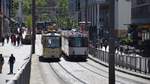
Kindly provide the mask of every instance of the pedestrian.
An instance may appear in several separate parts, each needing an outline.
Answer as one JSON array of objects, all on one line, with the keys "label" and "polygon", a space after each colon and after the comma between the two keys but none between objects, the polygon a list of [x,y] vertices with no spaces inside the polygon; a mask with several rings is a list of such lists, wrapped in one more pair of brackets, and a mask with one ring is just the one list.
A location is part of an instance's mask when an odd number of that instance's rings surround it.
[{"label": "pedestrian", "polygon": [[14,43],[14,39],[12,38],[14,38],[14,34],[12,34],[11,37],[11,43],[13,44]]},{"label": "pedestrian", "polygon": [[16,39],[17,40],[17,44],[19,47],[20,41],[20,36],[18,35]]},{"label": "pedestrian", "polygon": [[4,59],[1,53],[0,55],[0,73],[2,73],[2,68],[4,63]]},{"label": "pedestrian", "polygon": [[150,75],[150,57],[148,60],[148,72]]},{"label": "pedestrian", "polygon": [[2,46],[4,46],[5,38],[6,37],[2,36]]},{"label": "pedestrian", "polygon": [[15,43],[13,43],[15,47],[16,43],[16,35],[13,36],[13,42]]},{"label": "pedestrian", "polygon": [[100,47],[102,50],[103,44],[102,39],[100,39]]},{"label": "pedestrian", "polygon": [[15,58],[12,53],[10,57],[9,56],[9,61],[8,62],[10,67],[10,71],[9,74],[13,74],[13,69],[15,61]]},{"label": "pedestrian", "polygon": [[108,42],[105,38],[104,43],[105,51],[106,51],[108,43]]},{"label": "pedestrian", "polygon": [[7,44],[9,41],[9,35],[6,35]]},{"label": "pedestrian", "polygon": [[121,45],[120,48],[120,52],[122,56],[123,51],[123,47]]}]

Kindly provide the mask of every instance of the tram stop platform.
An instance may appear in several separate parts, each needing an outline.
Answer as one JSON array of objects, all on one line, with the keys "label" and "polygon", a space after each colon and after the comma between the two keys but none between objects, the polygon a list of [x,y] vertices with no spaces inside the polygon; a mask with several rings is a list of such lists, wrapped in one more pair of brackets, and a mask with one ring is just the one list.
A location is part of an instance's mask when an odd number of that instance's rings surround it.
[{"label": "tram stop platform", "polygon": [[[23,45],[15,46],[10,43],[12,42],[6,43],[6,41],[3,47],[1,43],[0,44],[0,55],[1,53],[4,58],[4,64],[2,68],[2,73],[0,75],[0,84],[5,84],[12,80],[13,80],[13,79],[16,75],[17,74],[19,73],[20,69],[22,69],[24,65],[28,62],[31,55],[31,45]],[[11,54],[13,54],[16,59],[14,66],[13,73],[14,74],[8,74],[10,69],[9,67],[8,60]]]}]

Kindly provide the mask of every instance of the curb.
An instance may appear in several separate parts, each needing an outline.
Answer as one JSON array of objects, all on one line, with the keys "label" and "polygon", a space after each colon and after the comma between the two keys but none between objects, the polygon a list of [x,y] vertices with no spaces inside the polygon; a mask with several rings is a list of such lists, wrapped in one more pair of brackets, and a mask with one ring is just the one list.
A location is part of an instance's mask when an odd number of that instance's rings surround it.
[{"label": "curb", "polygon": [[[125,73],[131,75],[145,79],[150,80],[150,75],[148,76],[149,75],[139,74],[133,73],[132,71],[128,71],[118,67],[115,67],[115,71],[116,69],[117,71]],[[88,55],[88,58],[99,64],[104,65],[102,66],[108,67],[108,64],[103,62],[96,58],[91,56],[92,55]]]}]

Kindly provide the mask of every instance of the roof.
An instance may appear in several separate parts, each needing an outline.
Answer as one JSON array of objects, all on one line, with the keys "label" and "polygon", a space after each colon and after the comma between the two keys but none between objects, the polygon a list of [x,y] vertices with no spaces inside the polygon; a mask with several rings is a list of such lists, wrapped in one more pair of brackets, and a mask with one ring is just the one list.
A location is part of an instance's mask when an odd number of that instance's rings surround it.
[{"label": "roof", "polygon": [[41,36],[62,36],[58,33],[46,33],[48,34],[44,34]]},{"label": "roof", "polygon": [[61,34],[62,36],[69,37],[87,37],[87,34],[81,33],[82,32],[69,31],[62,31]]}]

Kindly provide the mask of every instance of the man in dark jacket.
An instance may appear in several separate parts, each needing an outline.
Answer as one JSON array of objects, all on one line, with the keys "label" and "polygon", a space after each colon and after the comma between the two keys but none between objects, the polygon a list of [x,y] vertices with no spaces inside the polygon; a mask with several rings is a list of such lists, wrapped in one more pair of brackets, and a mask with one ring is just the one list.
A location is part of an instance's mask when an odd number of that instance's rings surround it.
[{"label": "man in dark jacket", "polygon": [[2,38],[2,46],[4,46],[5,39],[3,35]]},{"label": "man in dark jacket", "polygon": [[2,72],[2,68],[4,63],[4,59],[1,53],[0,55],[0,74]]},{"label": "man in dark jacket", "polygon": [[9,61],[10,70],[9,74],[13,74],[13,67],[15,62],[15,58],[12,53],[10,57],[9,56],[9,60],[8,63]]}]

